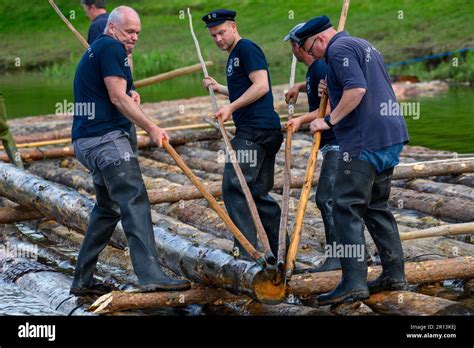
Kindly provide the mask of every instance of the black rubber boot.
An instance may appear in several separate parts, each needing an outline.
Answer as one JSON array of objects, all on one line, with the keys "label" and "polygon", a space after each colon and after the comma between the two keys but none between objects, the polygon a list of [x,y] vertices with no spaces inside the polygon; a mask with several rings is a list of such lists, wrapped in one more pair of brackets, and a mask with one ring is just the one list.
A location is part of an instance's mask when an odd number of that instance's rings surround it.
[{"label": "black rubber boot", "polygon": [[[239,129],[232,141],[232,146],[236,152],[256,154],[256,161],[252,163],[239,163],[254,200],[265,231],[267,235],[273,256],[278,257],[278,237],[281,211],[279,205],[269,194],[274,182],[274,176],[275,156],[281,146],[283,139],[281,131],[273,131],[255,130],[250,133],[245,130]],[[230,217],[251,244],[257,248],[257,234],[249,209],[239,182],[231,163],[226,163],[222,185],[224,202]],[[234,251],[236,247],[241,259],[254,261],[238,242],[234,238]]]},{"label": "black rubber boot", "polygon": [[[350,162],[338,161],[333,198],[333,219],[336,230],[336,238],[338,246],[344,250],[344,257],[340,258],[342,269],[342,279],[334,290],[318,297],[318,305],[326,305],[367,299],[369,295],[367,284],[367,263],[365,257],[365,246],[363,217],[369,203],[375,175],[375,171],[369,162],[356,159],[352,159]],[[352,251],[351,256],[348,251]]]},{"label": "black rubber boot", "polygon": [[[338,151],[329,151],[324,157],[321,168],[320,176],[318,182],[316,194],[316,204],[320,211],[323,220],[326,240],[326,245],[332,246],[336,242],[335,233],[335,229],[332,214],[332,198],[339,153]],[[328,256],[322,264],[315,268],[297,269],[294,270],[293,274],[301,274],[322,272],[340,269],[341,267],[339,259],[335,257]]]},{"label": "black rubber boot", "polygon": [[107,191],[106,187],[94,183],[96,198],[96,203],[90,215],[89,220],[88,228],[86,232],[78,255],[75,269],[73,282],[71,288],[71,294],[78,295],[108,293],[107,289],[98,287],[94,283],[93,276],[98,258],[100,253],[107,245],[120,218],[120,211],[118,205],[112,202]]},{"label": "black rubber boot", "polygon": [[111,200],[118,205],[120,209],[122,225],[129,245],[132,264],[139,281],[139,285],[143,287],[143,291],[170,290],[182,290],[190,288],[190,283],[186,280],[174,279],[167,276],[163,271],[158,262],[158,256],[155,243],[150,210],[150,206],[145,186],[141,174],[138,162],[135,157],[131,157],[128,161],[123,160],[109,165],[101,170]]},{"label": "black rubber boot", "polygon": [[376,280],[368,282],[368,286],[371,293],[394,290],[406,290],[408,286],[405,275],[404,268],[404,259],[402,246],[396,222],[389,208],[388,201],[390,195],[391,179],[393,172],[393,167],[377,175],[374,184],[372,191],[371,200],[364,217],[366,225],[375,243],[379,253],[383,269],[382,273]]}]

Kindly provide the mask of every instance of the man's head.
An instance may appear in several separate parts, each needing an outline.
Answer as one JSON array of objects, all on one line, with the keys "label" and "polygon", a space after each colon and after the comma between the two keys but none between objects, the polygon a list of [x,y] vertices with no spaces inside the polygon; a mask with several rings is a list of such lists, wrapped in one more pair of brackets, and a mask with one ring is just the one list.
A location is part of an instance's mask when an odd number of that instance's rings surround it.
[{"label": "man's head", "polygon": [[300,29],[294,34],[298,39],[301,47],[307,53],[315,58],[319,59],[324,57],[329,42],[337,32],[332,26],[328,17],[326,16],[320,16],[314,18],[309,21]]},{"label": "man's head", "polygon": [[87,17],[92,20],[93,20],[99,15],[106,12],[105,7],[105,0],[81,0],[81,4]]},{"label": "man's head", "polygon": [[301,47],[300,47],[298,38],[296,37],[295,33],[305,25],[305,23],[299,23],[290,30],[288,34],[284,37],[284,42],[289,41],[291,46],[292,52],[299,62],[307,64],[311,61],[315,61],[313,57],[308,55],[306,51]]},{"label": "man's head", "polygon": [[139,16],[136,11],[129,7],[125,6],[119,6],[110,13],[105,31],[105,34],[115,38],[123,44],[128,54],[130,54],[134,48],[136,43],[138,40],[138,36],[141,30],[141,24]]},{"label": "man's head", "polygon": [[238,33],[237,26],[235,20],[236,12],[229,10],[216,10],[202,17],[202,19],[205,23],[214,41],[219,48],[226,51],[231,51],[240,37]]}]

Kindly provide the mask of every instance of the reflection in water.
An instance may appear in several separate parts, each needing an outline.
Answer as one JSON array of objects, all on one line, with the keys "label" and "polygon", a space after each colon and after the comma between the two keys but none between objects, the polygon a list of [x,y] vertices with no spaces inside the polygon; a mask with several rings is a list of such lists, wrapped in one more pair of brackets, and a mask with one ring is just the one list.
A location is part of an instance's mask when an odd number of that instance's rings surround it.
[{"label": "reflection in water", "polygon": [[61,315],[61,313],[53,310],[39,298],[38,298],[31,293],[23,291],[15,284],[7,283],[0,278],[0,315]]}]

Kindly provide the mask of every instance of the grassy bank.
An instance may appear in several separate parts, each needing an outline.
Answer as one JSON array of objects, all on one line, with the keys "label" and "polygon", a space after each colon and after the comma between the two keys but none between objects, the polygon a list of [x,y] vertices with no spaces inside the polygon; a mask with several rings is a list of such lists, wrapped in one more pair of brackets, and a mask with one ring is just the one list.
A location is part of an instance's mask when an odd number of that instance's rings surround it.
[{"label": "grassy bank", "polygon": [[[209,10],[225,7],[235,9],[238,13],[238,21],[242,35],[257,42],[263,48],[269,62],[274,83],[283,83],[287,80],[290,58],[288,46],[281,39],[292,26],[317,14],[325,13],[337,24],[342,2],[281,0],[263,1],[256,0],[238,1],[193,0],[186,2],[171,0],[159,2],[155,0],[134,1],[108,1],[109,10],[122,3],[135,7],[142,17],[143,30],[135,55],[136,78],[141,78],[182,66],[193,64],[197,61],[186,18],[179,18],[180,11],[190,7],[194,15],[195,29],[200,40],[204,57],[216,61],[216,75],[221,78],[227,55],[217,50],[199,18]],[[369,39],[384,55],[387,63],[401,61],[416,57],[474,45],[474,33],[472,1],[458,0],[409,0],[387,1],[361,0],[352,2],[346,27],[351,34]],[[40,69],[51,78],[71,79],[78,60],[84,50],[45,0],[19,3],[15,0],[1,0],[0,10],[4,15],[0,24],[0,37],[3,47],[0,59],[0,70]],[[441,67],[420,63],[416,65],[395,69],[394,73],[415,73],[422,78],[453,78],[457,80],[474,80],[472,54],[460,60],[460,66],[454,68],[447,59],[446,64],[440,63]],[[71,22],[85,37],[89,23],[83,13],[78,0],[57,0],[57,4],[67,16],[72,17]],[[21,58],[21,67],[15,67],[15,58]],[[304,68],[299,66],[298,76],[303,76]]]}]

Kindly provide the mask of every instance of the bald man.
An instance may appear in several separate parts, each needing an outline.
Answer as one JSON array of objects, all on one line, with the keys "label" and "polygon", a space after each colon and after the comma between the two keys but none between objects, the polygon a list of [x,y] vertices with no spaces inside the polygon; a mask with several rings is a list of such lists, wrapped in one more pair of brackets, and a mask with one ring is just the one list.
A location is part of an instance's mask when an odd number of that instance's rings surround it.
[{"label": "bald man", "polygon": [[133,267],[139,281],[139,291],[176,290],[188,289],[190,285],[188,281],[170,278],[164,273],[159,264],[154,237],[149,201],[137,159],[136,146],[132,125],[134,123],[146,131],[154,143],[161,148],[163,139],[169,139],[167,133],[146,116],[131,95],[133,81],[127,56],[131,53],[137,42],[141,27],[139,16],[133,9],[121,5],[110,13],[105,33],[99,36],[83,56],[77,68],[74,84],[75,109],[72,130],[72,138],[75,154],[79,161],[87,167],[92,174],[97,201],[90,215],[89,224],[78,256],[71,293],[78,296],[104,293],[110,290],[103,284],[93,281],[93,275],[98,256],[108,243],[118,222],[121,221],[128,242]]}]

